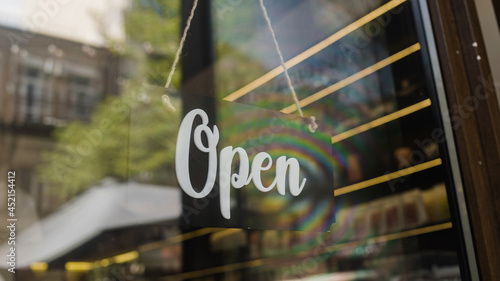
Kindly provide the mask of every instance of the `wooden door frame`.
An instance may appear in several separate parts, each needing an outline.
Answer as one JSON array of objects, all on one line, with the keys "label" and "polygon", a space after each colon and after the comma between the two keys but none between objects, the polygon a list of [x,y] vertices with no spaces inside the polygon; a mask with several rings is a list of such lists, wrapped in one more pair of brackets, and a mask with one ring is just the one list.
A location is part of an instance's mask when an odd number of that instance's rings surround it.
[{"label": "wooden door frame", "polygon": [[495,88],[483,40],[475,5],[473,0],[427,0],[430,12],[440,63],[453,130],[469,216],[475,246],[477,263],[482,280],[492,281],[500,279],[500,200],[500,115]]}]

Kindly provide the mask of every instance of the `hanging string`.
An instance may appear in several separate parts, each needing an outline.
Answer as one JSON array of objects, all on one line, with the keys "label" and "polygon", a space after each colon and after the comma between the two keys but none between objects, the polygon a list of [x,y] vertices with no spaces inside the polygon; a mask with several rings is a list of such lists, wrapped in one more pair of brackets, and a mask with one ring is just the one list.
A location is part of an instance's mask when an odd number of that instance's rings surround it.
[{"label": "hanging string", "polygon": [[[279,56],[281,65],[283,67],[288,86],[292,94],[293,99],[296,105],[298,111],[301,117],[303,117],[303,113],[298,99],[286,66],[284,61],[283,56],[278,43],[276,37],[273,27],[265,6],[263,0],[259,0],[261,8],[274,42],[276,50]],[[315,121],[316,121],[314,116],[310,117],[311,122],[309,125],[309,129],[313,134],[318,127]]]},{"label": "hanging string", "polygon": [[[179,60],[187,35],[188,32],[190,28],[191,24],[193,18],[198,4],[198,0],[194,0],[193,6],[192,8],[185,27],[176,53],[175,58],[168,76],[167,81],[165,85],[165,90],[166,88],[167,90],[171,83],[172,78]],[[171,104],[170,99],[165,93],[162,97],[163,102],[173,111],[175,111],[175,107]]]},{"label": "hanging string", "polygon": [[[288,86],[292,94],[293,99],[295,103],[299,113],[301,117],[303,117],[303,113],[300,105],[294,88],[286,66],[278,43],[276,38],[275,33],[273,28],[265,6],[262,0],[260,0],[260,5],[270,31],[272,35],[275,46],[280,59],[280,62],[284,70]],[[191,25],[192,20],[194,16],[199,0],[194,0],[193,6],[192,8],[182,35],[179,46],[165,85],[165,90],[169,87],[174,73],[180,57],[187,35]],[[163,102],[170,110],[175,111],[175,108],[170,101],[168,95],[164,94],[162,97]],[[318,127],[314,116],[310,117],[311,122],[309,125],[309,129],[313,134]]]}]

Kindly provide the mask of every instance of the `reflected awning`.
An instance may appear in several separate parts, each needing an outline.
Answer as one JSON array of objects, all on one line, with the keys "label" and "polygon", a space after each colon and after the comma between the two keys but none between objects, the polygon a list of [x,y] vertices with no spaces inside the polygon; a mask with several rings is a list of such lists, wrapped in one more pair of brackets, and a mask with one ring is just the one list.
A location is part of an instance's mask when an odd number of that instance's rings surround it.
[{"label": "reflected awning", "polygon": [[[176,219],[181,215],[180,189],[173,187],[158,186],[135,183],[118,183],[114,182],[91,188],[78,197],[68,202],[57,211],[18,233],[16,239],[17,263],[15,268],[26,268],[35,262],[51,262],[80,246],[104,231],[112,229],[148,224]],[[2,255],[7,253],[9,245],[5,244],[0,248]],[[2,263],[1,267],[6,268],[7,264]]]}]

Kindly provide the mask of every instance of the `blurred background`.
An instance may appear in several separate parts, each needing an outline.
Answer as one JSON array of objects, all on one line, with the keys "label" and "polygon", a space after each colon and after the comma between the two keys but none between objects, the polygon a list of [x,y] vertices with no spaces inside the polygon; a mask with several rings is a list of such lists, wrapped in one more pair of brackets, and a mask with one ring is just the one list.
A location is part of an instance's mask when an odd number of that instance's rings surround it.
[{"label": "blurred background", "polygon": [[[449,172],[444,133],[418,1],[390,0],[286,0],[266,1],[268,12],[305,116],[315,116],[331,135],[333,155],[327,156],[334,175],[335,208],[325,211],[337,217],[329,232],[285,231],[186,227],[178,223],[186,213],[174,171],[175,139],[183,111],[199,102],[187,97],[195,94],[297,115],[272,39],[258,1],[228,0],[201,1],[170,89],[163,90],[192,1],[169,0],[31,1],[3,2],[0,18],[0,209],[7,210],[7,171],[16,171],[17,262],[16,275],[9,273],[5,262],[0,263],[1,280],[240,280],[469,280],[457,215],[451,210],[458,204],[450,192],[455,187]],[[8,230],[0,230],[1,253],[7,252]],[[313,216],[293,218],[311,224],[326,214],[317,213]],[[207,104],[218,123],[225,116],[216,106]],[[167,106],[159,97],[166,92],[171,97]],[[8,213],[1,211],[1,221],[6,221]],[[273,202],[264,202],[262,208],[272,207]]]}]

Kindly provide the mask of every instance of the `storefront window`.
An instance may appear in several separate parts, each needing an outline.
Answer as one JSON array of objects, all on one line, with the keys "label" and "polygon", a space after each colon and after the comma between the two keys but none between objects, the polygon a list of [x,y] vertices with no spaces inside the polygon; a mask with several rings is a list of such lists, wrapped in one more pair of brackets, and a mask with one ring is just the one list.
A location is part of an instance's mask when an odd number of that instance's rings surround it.
[{"label": "storefront window", "polygon": [[[442,158],[444,138],[435,114],[438,102],[425,53],[425,40],[418,29],[420,19],[410,1],[372,1],[360,3],[344,1],[267,1],[267,11],[305,117],[314,115],[332,134],[336,223],[332,225],[330,233],[317,233],[265,230],[225,230],[212,234],[205,246],[220,259],[216,261],[184,258],[193,270],[176,275],[179,279],[208,280],[414,280],[420,279],[461,280],[460,266],[461,253],[457,234],[460,230],[451,222],[449,199],[454,185],[446,176],[446,168]],[[216,98],[292,114],[298,114],[279,60],[278,54],[258,1],[221,1],[214,2],[211,9],[215,56],[213,65]],[[188,241],[186,247],[195,246]]]},{"label": "storefront window", "polygon": [[[242,280],[474,280],[475,261],[465,205],[461,199],[454,150],[449,117],[440,92],[439,62],[430,60],[435,47],[429,39],[433,31],[425,28],[424,18],[430,15],[422,1],[392,0],[211,0],[187,1],[125,0],[110,4],[90,4],[70,11],[95,9],[90,22],[99,30],[101,41],[73,26],[62,33],[56,20],[69,21],[66,6],[58,6],[66,17],[49,17],[44,31],[28,33],[16,28],[0,26],[0,90],[0,146],[1,198],[16,198],[15,205],[0,204],[8,212],[0,217],[16,226],[1,235],[15,237],[16,249],[4,239],[0,249],[8,258],[0,267],[0,280],[191,280],[195,281]],[[177,68],[172,67],[186,23],[192,15],[192,20]],[[90,21],[76,16],[83,26]],[[193,1],[199,6],[191,12]],[[172,83],[164,88],[168,76]],[[307,198],[297,198],[303,191]]]}]

